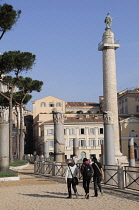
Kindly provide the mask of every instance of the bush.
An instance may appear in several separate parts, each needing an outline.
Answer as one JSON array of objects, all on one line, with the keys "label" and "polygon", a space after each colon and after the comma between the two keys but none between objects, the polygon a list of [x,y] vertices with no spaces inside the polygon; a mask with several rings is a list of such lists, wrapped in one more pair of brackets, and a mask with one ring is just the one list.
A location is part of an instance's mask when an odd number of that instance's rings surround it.
[{"label": "bush", "polygon": [[18,160],[16,161],[15,161],[9,164],[9,166],[17,167],[20,166],[25,165],[29,162],[26,160]]}]

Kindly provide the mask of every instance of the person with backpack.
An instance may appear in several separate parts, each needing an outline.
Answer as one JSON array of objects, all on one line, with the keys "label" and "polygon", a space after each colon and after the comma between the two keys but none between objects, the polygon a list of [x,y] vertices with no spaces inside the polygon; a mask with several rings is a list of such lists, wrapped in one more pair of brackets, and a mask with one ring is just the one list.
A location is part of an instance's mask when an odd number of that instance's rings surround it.
[{"label": "person with backpack", "polygon": [[97,187],[97,185],[100,191],[101,195],[103,195],[103,191],[101,185],[102,176],[104,176],[104,174],[101,163],[97,161],[97,158],[95,157],[93,157],[92,161],[95,163],[92,163],[92,167],[94,172],[93,176],[94,184],[94,191],[95,195],[93,196],[97,197],[98,196],[98,192]]},{"label": "person with backpack", "polygon": [[89,187],[91,179],[93,175],[93,170],[90,164],[90,163],[87,158],[84,158],[83,161],[83,163],[81,167],[81,173],[83,177],[83,186],[85,193],[85,198],[88,199],[89,199]]}]

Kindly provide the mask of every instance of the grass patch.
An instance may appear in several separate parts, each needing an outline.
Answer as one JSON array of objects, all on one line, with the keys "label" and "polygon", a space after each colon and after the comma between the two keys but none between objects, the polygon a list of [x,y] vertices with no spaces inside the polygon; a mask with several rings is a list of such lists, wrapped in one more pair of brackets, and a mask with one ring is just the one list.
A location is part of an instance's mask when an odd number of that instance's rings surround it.
[{"label": "grass patch", "polygon": [[25,165],[29,162],[26,160],[18,160],[16,161],[15,161],[9,164],[9,166],[17,167],[20,166]]},{"label": "grass patch", "polygon": [[17,177],[18,175],[18,174],[10,172],[0,171],[0,178],[7,177]]}]

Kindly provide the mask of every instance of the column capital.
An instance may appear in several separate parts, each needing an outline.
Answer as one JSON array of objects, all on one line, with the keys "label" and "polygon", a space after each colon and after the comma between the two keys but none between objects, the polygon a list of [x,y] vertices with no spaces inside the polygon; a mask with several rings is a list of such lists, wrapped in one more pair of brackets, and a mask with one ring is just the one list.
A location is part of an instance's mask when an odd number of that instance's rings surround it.
[{"label": "column capital", "polygon": [[109,111],[104,111],[103,115],[104,119],[104,124],[114,124],[113,119],[113,113]]},{"label": "column capital", "polygon": [[54,124],[64,124],[64,113],[62,112],[57,112],[53,111],[53,118]]}]

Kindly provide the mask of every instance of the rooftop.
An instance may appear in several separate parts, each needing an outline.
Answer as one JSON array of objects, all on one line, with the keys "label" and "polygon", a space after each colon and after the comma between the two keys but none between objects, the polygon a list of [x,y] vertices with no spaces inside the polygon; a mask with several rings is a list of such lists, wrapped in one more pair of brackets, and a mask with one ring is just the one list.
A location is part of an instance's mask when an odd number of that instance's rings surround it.
[{"label": "rooftop", "polygon": [[75,106],[73,107],[82,106],[87,107],[88,106],[92,106],[90,107],[95,106],[99,106],[99,103],[91,102],[67,102],[67,107],[71,107]]}]

